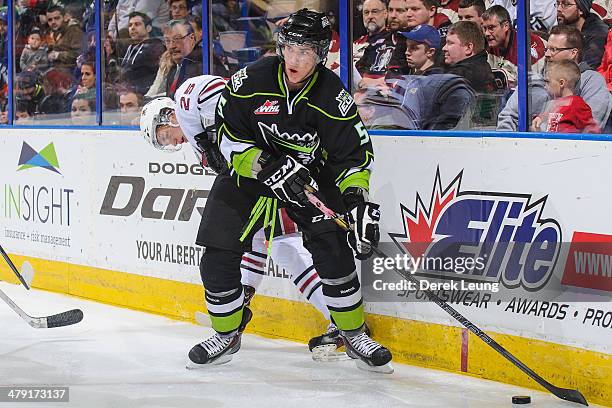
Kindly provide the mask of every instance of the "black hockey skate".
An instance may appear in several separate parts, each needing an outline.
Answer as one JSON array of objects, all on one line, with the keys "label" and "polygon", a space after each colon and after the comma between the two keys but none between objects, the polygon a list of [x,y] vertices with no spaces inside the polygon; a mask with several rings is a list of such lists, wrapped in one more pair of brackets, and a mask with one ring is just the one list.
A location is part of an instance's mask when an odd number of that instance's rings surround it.
[{"label": "black hockey skate", "polygon": [[[331,322],[326,331],[322,335],[314,337],[309,340],[309,349],[312,354],[312,359],[315,361],[320,361],[324,362],[344,360],[347,359],[347,355],[337,351],[345,345],[344,340],[340,334],[339,329]],[[368,336],[370,335],[370,331],[367,325],[364,324],[364,329]]]},{"label": "black hockey skate", "polygon": [[370,338],[363,328],[347,332],[341,331],[340,334],[344,341],[347,355],[352,358],[357,360],[357,367],[363,370],[389,374],[393,373],[393,368],[390,362],[392,358],[392,354],[389,350]]},{"label": "black hockey skate", "polygon": [[203,342],[196,345],[191,349],[188,356],[189,360],[186,369],[194,369],[208,366],[224,364],[230,361],[235,353],[239,351],[241,344],[241,336],[246,326],[252,317],[252,313],[249,308],[245,306],[243,310],[242,322],[236,331],[232,333],[224,335],[216,333]]}]

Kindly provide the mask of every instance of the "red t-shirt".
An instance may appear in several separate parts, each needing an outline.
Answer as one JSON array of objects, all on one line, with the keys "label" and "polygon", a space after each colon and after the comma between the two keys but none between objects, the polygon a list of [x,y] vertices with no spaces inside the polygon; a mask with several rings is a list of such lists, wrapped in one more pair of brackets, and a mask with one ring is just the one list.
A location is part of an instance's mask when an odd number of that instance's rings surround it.
[{"label": "red t-shirt", "polygon": [[546,132],[565,133],[600,133],[601,130],[593,118],[591,109],[582,97],[574,95],[553,100],[547,112],[547,117]]}]

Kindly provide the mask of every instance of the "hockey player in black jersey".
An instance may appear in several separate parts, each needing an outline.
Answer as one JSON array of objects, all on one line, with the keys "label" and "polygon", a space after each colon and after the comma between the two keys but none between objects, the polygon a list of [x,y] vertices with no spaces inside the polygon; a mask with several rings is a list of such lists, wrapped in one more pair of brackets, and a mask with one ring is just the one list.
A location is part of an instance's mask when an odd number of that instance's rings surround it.
[{"label": "hockey player in black jersey", "polygon": [[[228,361],[241,345],[236,340],[241,327],[248,319],[249,310],[243,309],[243,293],[238,266],[243,252],[249,250],[253,233],[262,227],[274,226],[277,206],[282,206],[302,230],[304,243],[323,282],[323,293],[333,321],[339,329],[349,356],[357,360],[359,368],[390,373],[391,352],[366,335],[361,291],[351,247],[358,259],[365,259],[372,254],[372,246],[378,243],[379,206],[368,200],[369,180],[373,164],[372,145],[352,99],[337,76],[324,67],[331,38],[331,25],[324,14],[303,9],[291,15],[280,31],[277,44],[277,56],[263,59],[234,74],[219,98],[216,115],[217,142],[230,171],[217,177],[207,200],[196,242],[206,247],[201,266],[207,304],[215,335],[193,347],[189,354],[192,367]],[[347,235],[309,203],[304,191],[305,184],[315,187],[318,195],[336,212],[346,213],[356,232]]]}]

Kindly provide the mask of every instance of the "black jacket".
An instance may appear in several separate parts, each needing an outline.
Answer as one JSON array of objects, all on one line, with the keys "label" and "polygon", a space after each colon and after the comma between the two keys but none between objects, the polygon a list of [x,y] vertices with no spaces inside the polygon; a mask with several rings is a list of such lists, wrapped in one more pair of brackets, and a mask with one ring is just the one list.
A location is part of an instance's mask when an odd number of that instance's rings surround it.
[{"label": "black jacket", "polygon": [[427,75],[408,75],[394,79],[387,84],[392,85],[390,98],[375,92],[366,97],[365,102],[375,109],[371,122],[366,124],[375,128],[395,128],[415,130],[445,130],[454,128],[467,111],[474,98],[473,91],[464,78],[454,75],[431,72]]},{"label": "black jacket", "polygon": [[609,28],[607,24],[599,18],[599,16],[593,13],[589,13],[583,26],[581,31],[584,43],[583,56],[582,61],[586,62],[592,69],[597,69],[601,63],[606,43]]},{"label": "black jacket", "polygon": [[490,66],[487,60],[487,54],[484,50],[479,53],[449,66],[446,69],[446,73],[458,75],[465,78],[470,85],[476,92],[487,93],[495,91],[496,89],[494,77]]},{"label": "black jacket", "polygon": [[128,48],[121,62],[120,71],[120,80],[124,83],[137,89],[142,95],[146,94],[149,88],[155,79],[159,65],[159,61],[162,54],[165,50],[163,43],[158,39],[152,39],[150,38],[138,44],[131,44]]}]

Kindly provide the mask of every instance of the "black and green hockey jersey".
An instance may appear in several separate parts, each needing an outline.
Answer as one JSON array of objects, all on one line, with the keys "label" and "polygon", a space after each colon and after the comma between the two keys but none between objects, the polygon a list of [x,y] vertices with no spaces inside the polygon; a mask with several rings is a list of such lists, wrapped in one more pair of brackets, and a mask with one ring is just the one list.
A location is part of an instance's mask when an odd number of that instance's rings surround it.
[{"label": "black and green hockey jersey", "polygon": [[219,147],[233,174],[241,177],[254,178],[253,162],[262,150],[278,158],[289,154],[309,169],[317,182],[325,184],[332,182],[342,191],[351,185],[369,190],[369,180],[373,165],[373,153],[371,141],[358,113],[352,97],[335,74],[326,68],[320,68],[300,91],[289,92],[285,82],[282,65],[278,57],[269,57],[261,60],[235,73],[228,82],[217,104],[216,121]]}]

